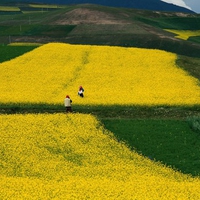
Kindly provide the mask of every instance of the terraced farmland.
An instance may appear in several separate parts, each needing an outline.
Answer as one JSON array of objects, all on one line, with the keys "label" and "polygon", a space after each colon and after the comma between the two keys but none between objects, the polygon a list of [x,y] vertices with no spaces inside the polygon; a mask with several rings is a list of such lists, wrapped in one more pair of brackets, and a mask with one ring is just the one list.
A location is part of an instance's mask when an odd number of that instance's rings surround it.
[{"label": "terraced farmland", "polygon": [[[0,102],[1,113],[0,154],[0,199],[123,199],[154,199],[158,200],[169,199],[199,200],[200,173],[199,168],[199,143],[198,120],[192,121],[190,126],[186,122],[186,117],[199,113],[200,99],[200,91],[198,66],[199,60],[181,56],[165,51],[145,48],[80,45],[73,45],[62,43],[36,44],[40,47],[19,48],[22,43],[18,43],[18,47],[13,47],[13,56],[1,58],[0,69],[0,87],[1,91]],[[67,93],[73,100],[74,113],[65,115],[63,101]],[[77,94],[80,84],[85,88],[85,98],[80,98]],[[155,113],[160,120],[150,119]],[[188,110],[179,117],[181,110]],[[30,51],[23,54],[17,50]],[[12,46],[4,48],[11,50]],[[190,67],[192,60],[195,64]],[[165,120],[165,116],[171,119]]]}]

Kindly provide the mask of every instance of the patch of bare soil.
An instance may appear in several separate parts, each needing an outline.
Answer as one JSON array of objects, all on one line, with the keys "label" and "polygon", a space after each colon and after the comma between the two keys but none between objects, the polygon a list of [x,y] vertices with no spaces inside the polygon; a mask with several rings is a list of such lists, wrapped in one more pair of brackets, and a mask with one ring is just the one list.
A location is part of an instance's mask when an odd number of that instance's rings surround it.
[{"label": "patch of bare soil", "polygon": [[120,20],[116,17],[110,14],[103,12],[95,10],[91,10],[87,8],[79,8],[75,9],[62,15],[62,18],[59,19],[54,22],[54,24],[60,25],[64,25],[71,24],[69,25],[87,24],[128,24],[128,22],[124,20]]},{"label": "patch of bare soil", "polygon": [[177,41],[181,40],[176,38],[173,36],[169,36],[171,35],[167,34],[163,31],[159,30],[159,31],[152,27],[147,27],[146,25],[145,30],[154,35],[157,35],[159,38],[164,39],[168,39],[176,41]]},{"label": "patch of bare soil", "polygon": [[164,12],[154,11],[154,13],[161,15],[159,16],[173,17],[193,17],[196,15],[194,14],[189,13],[175,12]]},{"label": "patch of bare soil", "polygon": [[150,32],[155,35],[156,35],[162,39],[164,39],[164,38],[176,41],[179,41],[179,39],[178,39],[173,36],[168,36],[165,34],[160,33],[153,30],[149,30],[149,32]]}]

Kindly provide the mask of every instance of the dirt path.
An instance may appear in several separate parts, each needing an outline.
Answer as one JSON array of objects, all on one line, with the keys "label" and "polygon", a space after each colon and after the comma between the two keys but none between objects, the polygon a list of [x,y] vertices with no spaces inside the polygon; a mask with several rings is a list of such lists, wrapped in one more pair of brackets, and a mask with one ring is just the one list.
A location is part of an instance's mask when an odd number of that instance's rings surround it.
[{"label": "dirt path", "polygon": [[59,19],[54,22],[53,23],[53,24],[62,25],[69,25],[88,24],[127,24],[130,23],[124,20],[120,20],[116,17],[115,16],[110,14],[111,13],[102,12],[97,10],[93,10],[86,8],[78,8],[71,11],[67,12]]}]

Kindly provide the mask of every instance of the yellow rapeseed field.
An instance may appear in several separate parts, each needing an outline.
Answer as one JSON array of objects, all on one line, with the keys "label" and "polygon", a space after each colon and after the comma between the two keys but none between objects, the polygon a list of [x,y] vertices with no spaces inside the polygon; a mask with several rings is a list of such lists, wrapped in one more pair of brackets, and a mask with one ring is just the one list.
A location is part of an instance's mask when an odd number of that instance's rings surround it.
[{"label": "yellow rapeseed field", "polygon": [[34,43],[20,42],[14,42],[7,45],[10,46],[40,46],[43,44],[41,43]]},{"label": "yellow rapeseed field", "polygon": [[[180,68],[177,67],[175,62],[177,57],[175,54],[159,50],[102,46],[76,45],[72,45],[60,43],[51,43],[39,47],[30,52],[9,61],[0,64],[0,89],[1,93],[0,98],[0,103],[10,103],[14,102],[21,103],[45,103],[62,104],[64,97],[68,94],[72,99],[74,104],[89,105],[113,105],[115,104],[124,105],[194,105],[200,103],[200,92],[199,81]],[[84,86],[85,92],[85,98],[82,99],[78,97],[77,93],[80,85]]]},{"label": "yellow rapeseed field", "polygon": [[29,4],[30,7],[37,8],[63,8],[67,6],[62,5],[58,5],[54,4],[56,5],[50,4]]},{"label": "yellow rapeseed field", "polygon": [[0,11],[20,11],[20,8],[19,7],[11,6],[0,6]]},{"label": "yellow rapeseed field", "polygon": [[188,40],[189,37],[196,36],[200,36],[200,30],[192,30],[194,31],[190,30],[177,30],[169,29],[165,29],[166,31],[171,32],[176,34],[178,35],[174,37],[179,38],[184,40]]},{"label": "yellow rapeseed field", "polygon": [[38,200],[56,199],[61,200],[85,199],[132,200],[199,200],[200,196],[199,190],[200,186],[200,179],[190,177],[146,158],[130,150],[125,144],[117,142],[112,133],[105,129],[101,124],[94,116],[82,114],[16,114],[12,115],[0,115],[0,177],[0,199],[19,200],[19,199]]}]

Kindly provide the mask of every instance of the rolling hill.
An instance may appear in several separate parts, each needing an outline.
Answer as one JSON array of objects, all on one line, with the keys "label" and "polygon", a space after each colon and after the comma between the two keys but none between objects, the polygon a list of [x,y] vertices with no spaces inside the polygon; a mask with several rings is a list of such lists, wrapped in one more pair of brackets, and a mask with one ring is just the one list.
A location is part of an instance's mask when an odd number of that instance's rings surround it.
[{"label": "rolling hill", "polygon": [[179,54],[195,57],[199,57],[200,47],[200,37],[196,36],[192,37],[187,40],[176,38],[176,34],[168,32],[164,29],[192,30],[192,31],[200,29],[200,15],[192,13],[174,12],[153,11],[123,8],[118,8],[103,6],[88,4],[82,4],[70,6],[56,7],[51,9],[46,5],[41,4],[41,6],[25,4],[19,4],[17,8],[19,9],[18,14],[10,12],[0,12],[2,18],[0,22],[1,27],[0,32],[0,43],[6,44],[13,42],[37,42],[41,43],[56,42],[63,42],[73,44],[86,44],[134,47],[157,49],[165,50]]},{"label": "rolling hill", "polygon": [[[112,0],[106,1],[108,0],[63,0],[65,1],[57,0],[59,1],[51,0],[23,0],[19,2],[31,2],[37,3],[54,4],[74,5],[75,4],[93,4],[107,6],[113,7],[130,8],[140,9],[149,10],[164,11],[183,12],[190,13],[194,13],[194,12],[186,8],[182,7],[172,4],[164,2],[160,0],[139,0],[141,1],[133,0],[117,0],[119,1]],[[17,2],[18,4],[19,0],[13,0],[9,2]],[[8,2],[10,1],[6,1],[4,2]]]}]

